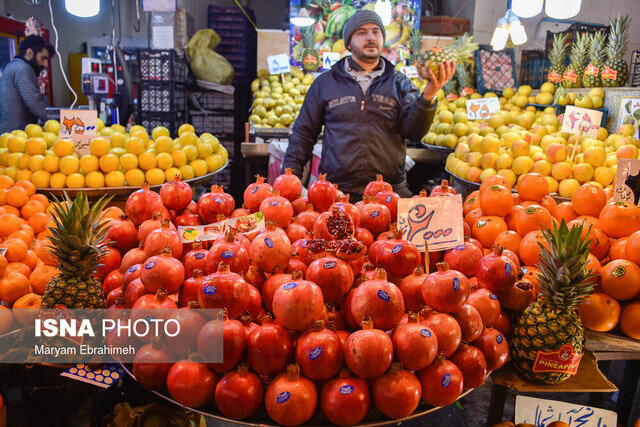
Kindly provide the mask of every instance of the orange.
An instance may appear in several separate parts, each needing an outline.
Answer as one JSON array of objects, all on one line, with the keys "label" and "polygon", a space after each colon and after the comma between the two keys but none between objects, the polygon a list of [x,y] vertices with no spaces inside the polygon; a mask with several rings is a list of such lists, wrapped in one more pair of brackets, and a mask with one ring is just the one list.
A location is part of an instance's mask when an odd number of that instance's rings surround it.
[{"label": "orange", "polygon": [[29,181],[23,180],[19,180],[21,181],[17,181],[15,185],[24,188],[27,192],[29,197],[35,194],[36,188],[34,184]]},{"label": "orange", "polygon": [[619,303],[615,299],[604,293],[592,293],[587,297],[583,303],[578,306],[578,311],[583,325],[589,329],[601,332],[607,332],[613,329],[617,324],[619,320],[621,311]]},{"label": "orange", "polygon": [[13,313],[15,318],[20,324],[25,325],[33,324],[38,315],[41,302],[41,296],[34,293],[27,293],[15,301],[13,305]]},{"label": "orange", "polygon": [[467,214],[465,215],[464,220],[471,228],[479,218],[483,216],[482,209],[478,208],[471,211]]},{"label": "orange", "polygon": [[611,200],[613,197],[614,188],[612,186],[604,189],[605,194],[607,198],[607,202]]},{"label": "orange", "polygon": [[465,200],[464,204],[463,205],[463,215],[467,215],[470,212],[475,209],[480,208],[479,193],[477,190],[469,194]]},{"label": "orange", "polygon": [[520,212],[516,219],[516,231],[522,236],[524,236],[530,232],[538,230],[542,227],[550,228],[552,225],[552,219],[551,215],[547,209],[539,205],[530,205]]},{"label": "orange", "polygon": [[505,178],[500,175],[492,175],[485,179],[482,183],[479,190],[480,194],[486,189],[494,185],[500,185],[506,187],[511,192],[511,185],[509,181]]},{"label": "orange", "polygon": [[536,173],[528,173],[523,175],[520,182],[517,187],[520,197],[524,200],[529,200],[539,202],[549,193],[549,185],[545,177]]},{"label": "orange", "polygon": [[571,202],[563,202],[558,204],[555,209],[552,215],[557,221],[561,222],[562,218],[567,223],[571,221],[577,217],[577,215],[572,206]]},{"label": "orange", "polygon": [[45,231],[46,227],[50,220],[48,216],[44,213],[40,213],[38,212],[31,216],[28,221],[29,226],[32,228],[33,232],[37,234]]},{"label": "orange", "polygon": [[593,254],[589,253],[588,256],[586,266],[587,271],[591,271],[591,273],[595,276],[588,280],[589,283],[599,284],[601,275],[601,271],[602,267],[600,262]]},{"label": "orange", "polygon": [[540,203],[540,205],[546,208],[553,217],[557,205],[556,201],[549,195],[548,195],[544,197]]},{"label": "orange", "polygon": [[28,250],[25,256],[21,262],[28,266],[32,272],[34,268],[35,268],[38,261],[38,258],[36,254],[33,250]]},{"label": "orange", "polygon": [[13,179],[10,177],[6,175],[0,175],[0,188],[7,189],[11,188],[15,183]]},{"label": "orange", "polygon": [[640,208],[634,205],[623,202],[611,202],[606,205],[599,214],[600,228],[610,237],[615,238],[626,237],[639,230],[640,230]]},{"label": "orange", "polygon": [[49,205],[50,203],[46,196],[42,194],[34,194],[30,196],[30,200],[38,201],[39,202],[45,207],[45,210]]},{"label": "orange", "polygon": [[46,265],[55,266],[57,265],[57,261],[52,255],[47,252],[47,248],[51,243],[47,238],[42,240],[38,240],[34,246],[33,250],[41,261]]},{"label": "orange", "polygon": [[42,264],[34,269],[29,278],[29,280],[32,290],[36,293],[42,295],[46,287],[46,286],[53,277],[57,276],[60,272],[56,267],[48,265]]},{"label": "orange", "polygon": [[531,231],[523,237],[519,247],[519,255],[523,265],[534,266],[538,265],[540,250],[538,243],[540,243],[549,248],[541,231]]},{"label": "orange", "polygon": [[[4,334],[12,329],[13,325],[13,315],[12,310],[3,305],[0,305],[0,335]],[[0,395],[0,402],[2,401],[2,397]],[[2,409],[2,406],[0,406],[0,409]]]},{"label": "orange", "polygon": [[5,273],[8,262],[5,256],[0,255],[0,276],[1,276]]},{"label": "orange", "polygon": [[626,250],[626,244],[628,241],[628,237],[622,237],[624,238],[615,239],[611,245],[609,251],[608,256],[610,260],[621,259],[627,259]]},{"label": "orange", "polygon": [[522,238],[516,231],[508,230],[504,231],[497,236],[494,242],[494,244],[509,250],[513,252],[518,256],[520,241],[521,243]]},{"label": "orange", "polygon": [[43,205],[38,201],[33,200],[29,200],[26,204],[22,206],[21,211],[22,217],[27,220],[36,213],[44,213],[46,209],[44,205]]},{"label": "orange", "polygon": [[604,190],[594,185],[586,184],[579,187],[574,193],[571,201],[574,211],[579,215],[585,215],[598,216],[600,212],[607,202],[607,198]]},{"label": "orange", "polygon": [[511,210],[510,212],[504,219],[506,223],[509,230],[517,231],[516,230],[516,219],[521,212],[524,211],[524,207],[521,205],[514,205]]},{"label": "orange", "polygon": [[639,265],[640,265],[640,231],[636,231],[627,238],[625,248],[626,259],[627,259]]},{"label": "orange", "polygon": [[6,205],[2,207],[5,213],[6,214],[10,214],[15,216],[19,218],[20,216],[20,211],[16,207],[9,205]]},{"label": "orange", "polygon": [[487,215],[504,217],[510,212],[513,206],[513,201],[510,189],[501,185],[496,184],[485,189],[479,196],[480,204],[483,214]]},{"label": "orange", "polygon": [[518,193],[512,193],[513,203],[514,201],[514,206],[517,205],[521,205],[523,202],[522,198],[520,197]]},{"label": "orange", "polygon": [[623,308],[620,320],[620,327],[623,333],[628,336],[637,340],[640,340],[640,302],[634,302]]},{"label": "orange", "polygon": [[507,230],[507,226],[502,218],[495,216],[481,216],[471,227],[472,237],[480,241],[485,248],[490,248],[499,234]]},{"label": "orange", "polygon": [[12,233],[19,230],[20,224],[19,218],[17,216],[10,214],[0,215],[0,236],[5,237],[9,236]]},{"label": "orange", "polygon": [[537,267],[533,266],[523,266],[519,269],[522,274],[522,278],[519,280],[525,281],[532,284],[536,291],[536,295],[540,290],[540,286],[537,274],[541,272]]},{"label": "orange", "polygon": [[7,190],[3,188],[0,188],[0,205],[5,205],[6,203],[6,194]]},{"label": "orange", "polygon": [[29,199],[29,195],[26,189],[20,186],[15,186],[7,190],[6,197],[7,204],[19,208],[26,204]]},{"label": "orange", "polygon": [[115,206],[110,206],[103,211],[104,218],[116,219],[120,219],[120,215],[124,214],[124,212],[119,208]]},{"label": "orange", "polygon": [[602,267],[602,276],[601,280],[603,291],[619,301],[624,301],[634,298],[640,294],[640,268],[634,263],[630,261],[622,259],[618,259],[610,262]]},{"label": "orange", "polygon": [[0,248],[6,248],[7,250],[5,254],[7,261],[12,262],[18,262],[23,260],[25,256],[28,249],[27,244],[23,241],[19,239],[12,239],[7,240],[0,244]]},{"label": "orange", "polygon": [[25,275],[18,273],[6,273],[0,280],[0,301],[6,301],[9,305],[22,296],[28,293],[29,287],[29,281]]},{"label": "orange", "polygon": [[31,269],[25,264],[21,262],[10,262],[7,267],[6,272],[7,273],[18,273],[23,274],[26,278],[27,276],[28,278],[31,273]]},{"label": "orange", "polygon": [[17,239],[22,241],[28,246],[26,247],[31,247],[33,243],[34,237],[32,230],[28,232],[24,230],[19,230],[7,236],[7,239]]}]

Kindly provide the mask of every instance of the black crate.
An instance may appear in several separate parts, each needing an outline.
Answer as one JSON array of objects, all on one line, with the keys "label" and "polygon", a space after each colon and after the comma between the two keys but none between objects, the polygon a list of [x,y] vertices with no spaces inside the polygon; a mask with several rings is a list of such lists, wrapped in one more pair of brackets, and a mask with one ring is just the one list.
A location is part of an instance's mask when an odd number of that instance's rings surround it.
[{"label": "black crate", "polygon": [[529,85],[535,88],[539,88],[544,81],[546,61],[545,57],[546,55],[544,51],[534,50],[523,50],[521,58],[521,65],[519,77],[519,85]]},{"label": "black crate", "polygon": [[146,112],[167,112],[182,111],[186,110],[187,103],[186,98],[186,86],[182,84],[178,84],[171,82],[142,82],[140,87],[138,104],[141,111]]},{"label": "black crate", "polygon": [[222,115],[211,112],[205,112],[197,110],[190,110],[191,122],[197,134],[208,132],[219,138],[233,139],[235,131],[235,118],[233,114]]},{"label": "black crate", "polygon": [[157,126],[165,126],[169,131],[172,138],[178,137],[178,130],[179,126],[186,122],[186,111],[176,111],[168,113],[148,112],[139,112],[138,117],[138,123],[150,132]]},{"label": "black crate", "polygon": [[[605,25],[579,23],[575,23],[566,30],[558,33],[568,34],[567,43],[568,47],[566,52],[570,52],[574,37],[579,33],[588,33],[592,34],[601,31],[603,31],[608,34],[609,27]],[[545,44],[547,53],[551,49],[553,41],[553,32],[547,31],[546,41]],[[567,60],[565,65],[568,65],[568,58]]]},{"label": "black crate", "polygon": [[194,91],[190,98],[191,104],[196,110],[200,108],[204,110],[216,112],[231,112],[235,110],[235,95],[231,94],[228,94],[216,91]]},{"label": "black crate", "polygon": [[633,51],[630,70],[631,70],[629,78],[629,85],[635,87],[640,86],[640,51]]},{"label": "black crate", "polygon": [[186,82],[188,73],[188,66],[185,54],[179,51],[173,50],[164,50],[138,49],[140,81],[170,81],[182,83]]}]

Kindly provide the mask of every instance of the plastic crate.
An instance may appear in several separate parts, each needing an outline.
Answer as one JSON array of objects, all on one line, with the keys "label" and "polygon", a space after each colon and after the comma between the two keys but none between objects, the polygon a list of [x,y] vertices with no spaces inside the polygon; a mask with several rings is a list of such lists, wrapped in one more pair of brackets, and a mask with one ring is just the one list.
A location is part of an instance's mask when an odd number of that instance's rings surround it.
[{"label": "plastic crate", "polygon": [[208,111],[223,111],[227,112],[235,110],[235,97],[236,96],[216,91],[197,91],[192,93],[192,103],[195,107],[199,107]]},{"label": "plastic crate", "polygon": [[545,73],[545,52],[536,50],[526,50],[522,52],[521,61],[521,65],[519,77],[519,85],[529,85],[533,88],[539,88],[543,82],[543,78]]},{"label": "plastic crate", "polygon": [[487,45],[480,45],[474,54],[475,58],[477,89],[479,93],[483,94],[487,92],[500,92],[505,88],[518,86],[516,70],[515,55],[513,49],[507,49],[497,52]]},{"label": "plastic crate", "polygon": [[[570,50],[574,38],[577,33],[584,33],[584,32],[592,34],[601,31],[605,31],[608,35],[609,27],[605,25],[593,24],[587,24],[578,22],[571,25],[567,30],[560,32],[568,35],[567,42]],[[547,31],[546,39],[545,44],[547,53],[551,49],[553,40],[553,32]]]},{"label": "plastic crate", "polygon": [[630,67],[629,84],[634,87],[640,86],[640,51],[633,51],[632,56]]},{"label": "plastic crate", "polygon": [[191,110],[191,123],[198,134],[206,132],[211,133],[219,138],[226,138],[233,137],[235,130],[235,117],[232,115],[228,115],[216,114],[212,112],[205,112],[197,110]]},{"label": "plastic crate", "polygon": [[[212,25],[231,23],[229,24],[240,23],[251,25],[244,13],[238,7],[218,7],[210,5],[208,9],[208,27],[212,29]],[[245,8],[245,10],[253,22],[256,21],[254,12],[250,9]]]},{"label": "plastic crate", "polygon": [[186,82],[188,73],[188,66],[184,52],[173,50],[160,50],[140,49],[138,52],[140,81],[170,81],[182,83]]},{"label": "plastic crate", "polygon": [[148,112],[139,112],[138,117],[138,124],[142,125],[146,129],[151,130],[158,126],[165,126],[169,130],[171,137],[177,137],[177,134],[179,126],[187,121],[186,111],[177,111],[168,113]]},{"label": "plastic crate", "polygon": [[140,88],[138,104],[141,111],[146,112],[163,112],[184,111],[186,108],[186,90],[185,85],[169,82],[146,82],[142,81]]}]

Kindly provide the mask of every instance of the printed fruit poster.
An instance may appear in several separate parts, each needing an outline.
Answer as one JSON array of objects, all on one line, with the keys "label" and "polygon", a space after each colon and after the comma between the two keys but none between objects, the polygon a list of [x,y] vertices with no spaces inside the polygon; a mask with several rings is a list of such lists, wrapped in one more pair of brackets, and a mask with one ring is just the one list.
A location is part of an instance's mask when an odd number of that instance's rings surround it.
[{"label": "printed fruit poster", "polygon": [[637,139],[640,138],[640,98],[632,97],[621,97],[621,98],[616,129],[619,129],[623,125],[632,125],[635,129],[634,133],[632,136]]},{"label": "printed fruit poster", "polygon": [[[342,38],[342,30],[345,23],[357,10],[362,9],[375,10],[376,0],[306,0],[303,5],[316,22],[311,28],[300,27],[290,24],[290,49],[291,65],[311,72],[323,70],[322,61],[324,52],[332,52],[339,53],[341,58],[350,54]],[[386,28],[386,41],[382,54],[394,64],[401,60],[406,60],[410,55],[410,40],[411,30],[420,28],[421,0],[391,0],[393,15],[393,20]],[[301,0],[290,0],[290,17],[296,17],[301,7]]]}]

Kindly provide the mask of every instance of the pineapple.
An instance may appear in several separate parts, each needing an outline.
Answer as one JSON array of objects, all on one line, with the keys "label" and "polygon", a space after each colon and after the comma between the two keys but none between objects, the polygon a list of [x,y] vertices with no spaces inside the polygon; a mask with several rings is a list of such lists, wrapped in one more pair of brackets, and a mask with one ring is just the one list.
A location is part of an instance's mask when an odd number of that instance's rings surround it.
[{"label": "pineapple", "polygon": [[411,54],[409,60],[409,64],[412,65],[416,64],[420,58],[420,52],[422,45],[422,40],[421,38],[422,34],[420,30],[415,29],[410,32],[410,46]]},{"label": "pineapple", "polygon": [[457,81],[457,89],[461,96],[466,96],[474,93],[473,87],[475,86],[473,82],[472,76],[469,72],[467,64],[461,63],[457,63],[456,66],[456,72],[455,76]]},{"label": "pineapple", "polygon": [[433,71],[436,77],[438,77],[440,64],[446,61],[468,62],[473,52],[478,49],[478,44],[473,42],[473,36],[466,33],[459,37],[450,45],[443,48],[436,46],[423,53],[421,57],[422,62],[427,63],[429,68]]},{"label": "pineapple", "polygon": [[308,26],[303,32],[303,42],[304,48],[302,52],[302,57],[303,69],[306,71],[314,72],[318,70],[321,64],[320,61],[321,61],[317,50],[314,46],[315,34],[314,26]]},{"label": "pineapple", "polygon": [[103,197],[90,207],[86,195],[80,193],[73,202],[66,193],[64,199],[53,204],[55,227],[48,227],[52,234],[51,241],[48,251],[57,260],[60,273],[49,281],[41,299],[41,308],[46,309],[52,309],[58,306],[62,306],[73,309],[94,308],[104,308],[105,304],[103,293],[102,284],[92,276],[104,254],[105,241],[108,225],[102,221],[101,213],[105,205],[110,201],[111,197]]},{"label": "pineapple", "polygon": [[563,86],[566,88],[578,88],[582,87],[582,77],[584,70],[584,63],[587,57],[589,44],[589,37],[587,33],[578,33],[575,38],[569,55],[570,63],[565,70],[562,79]]},{"label": "pineapple", "polygon": [[538,278],[541,290],[537,300],[527,307],[515,323],[511,340],[510,351],[516,372],[526,380],[540,384],[555,384],[567,379],[571,374],[552,372],[533,372],[534,363],[540,352],[553,352],[562,350],[560,357],[571,345],[575,354],[582,355],[584,338],[582,324],[576,309],[595,286],[587,281],[594,276],[592,270],[586,271],[586,263],[590,248],[590,240],[582,236],[583,226],[574,226],[570,230],[563,219],[559,227],[555,223],[552,230],[546,228],[542,231],[549,249],[540,244],[540,258]]},{"label": "pineapple", "polygon": [[607,56],[607,60],[604,64],[604,68],[601,72],[601,77],[603,86],[611,87],[616,86],[623,86],[627,83],[628,73],[628,69],[627,64],[624,59],[627,47],[629,26],[631,17],[620,15],[614,20],[609,19],[610,25],[610,31],[607,45],[605,49]]},{"label": "pineapple", "polygon": [[550,64],[550,68],[548,77],[548,81],[554,84],[555,88],[559,87],[562,81],[562,77],[565,67],[564,63],[567,49],[566,43],[568,35],[567,34],[555,33],[553,37],[552,47],[549,51],[548,57]]},{"label": "pineapple", "polygon": [[597,87],[601,86],[601,80],[600,76],[603,66],[602,58],[604,55],[604,45],[606,36],[604,32],[598,32],[591,35],[590,40],[589,55],[590,61],[583,73],[582,83],[584,87]]}]

